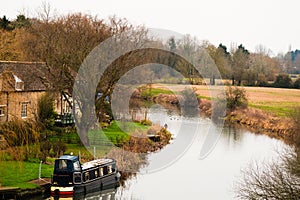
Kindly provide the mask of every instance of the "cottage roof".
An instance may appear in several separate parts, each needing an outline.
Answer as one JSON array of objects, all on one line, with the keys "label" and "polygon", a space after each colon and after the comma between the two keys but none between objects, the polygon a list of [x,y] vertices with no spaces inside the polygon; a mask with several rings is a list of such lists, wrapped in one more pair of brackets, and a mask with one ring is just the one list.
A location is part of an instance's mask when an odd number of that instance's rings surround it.
[{"label": "cottage roof", "polygon": [[46,90],[49,86],[50,84],[49,82],[51,79],[48,67],[46,65],[44,62],[29,62],[7,61],[0,61],[0,74],[7,72],[13,73],[12,74],[15,81],[16,82],[23,82],[24,84],[24,91],[42,91]]}]

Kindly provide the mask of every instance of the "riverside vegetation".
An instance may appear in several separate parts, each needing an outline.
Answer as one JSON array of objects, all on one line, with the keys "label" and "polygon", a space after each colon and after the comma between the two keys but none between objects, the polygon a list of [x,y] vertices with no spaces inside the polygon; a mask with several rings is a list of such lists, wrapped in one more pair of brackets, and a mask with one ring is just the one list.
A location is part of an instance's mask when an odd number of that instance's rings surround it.
[{"label": "riverside vegetation", "polygon": [[[5,140],[5,145],[3,142],[0,151],[0,180],[1,186],[6,186],[17,187],[25,189],[39,187],[35,184],[29,182],[38,178],[39,162],[43,161],[41,177],[46,178],[50,178],[53,171],[53,163],[55,158],[63,154],[68,154],[72,152],[80,155],[81,161],[85,162],[94,158],[90,152],[93,152],[93,145],[102,147],[96,149],[96,155],[101,157],[104,156],[113,156],[118,162],[119,168],[122,172],[123,166],[130,168],[133,173],[137,172],[142,165],[146,164],[146,153],[156,151],[168,144],[171,138],[171,134],[164,128],[157,125],[152,125],[150,121],[132,122],[111,121],[110,123],[101,123],[103,130],[93,130],[89,131],[89,137],[91,141],[90,147],[83,146],[77,132],[75,127],[55,127],[54,122],[55,114],[53,104],[53,99],[51,93],[47,93],[41,99],[39,103],[39,110],[35,121],[25,121],[16,119],[7,123],[1,124],[0,129],[0,134]],[[144,153],[134,157],[124,158],[117,153],[118,149],[137,153]],[[148,138],[147,134],[154,134],[159,136],[160,140],[155,142]],[[132,173],[122,173],[122,181],[133,174]]]}]

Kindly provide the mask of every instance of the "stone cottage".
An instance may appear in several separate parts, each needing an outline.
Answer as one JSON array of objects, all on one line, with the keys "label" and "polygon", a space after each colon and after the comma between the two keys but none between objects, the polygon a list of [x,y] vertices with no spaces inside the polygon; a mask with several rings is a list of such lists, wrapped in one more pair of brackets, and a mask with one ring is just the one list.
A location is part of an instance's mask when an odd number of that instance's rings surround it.
[{"label": "stone cottage", "polygon": [[[51,78],[53,81],[53,77],[50,76],[49,69],[45,63],[41,62],[24,62],[4,61],[0,61],[0,122],[7,122],[15,118],[25,119],[35,119],[35,115],[37,111],[38,100],[47,90],[51,89]],[[70,109],[69,105],[61,94],[56,94],[55,101],[55,105],[56,111],[60,114],[69,113]]]}]

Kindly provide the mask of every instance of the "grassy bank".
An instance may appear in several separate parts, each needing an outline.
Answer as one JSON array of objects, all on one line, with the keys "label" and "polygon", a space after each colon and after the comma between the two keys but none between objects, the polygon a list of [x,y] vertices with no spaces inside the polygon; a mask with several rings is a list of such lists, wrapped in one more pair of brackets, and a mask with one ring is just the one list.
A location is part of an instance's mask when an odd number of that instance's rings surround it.
[{"label": "grassy bank", "polygon": [[[93,152],[93,144],[101,145],[101,148],[96,148],[96,152],[97,156],[102,157],[106,155],[111,149],[115,145],[121,145],[129,139],[131,133],[135,131],[146,131],[150,127],[134,122],[122,122],[112,121],[111,125],[106,128],[103,128],[102,131],[89,131],[89,137],[91,146],[87,148],[80,144],[80,139],[77,133],[73,131],[70,131],[66,133],[59,133],[59,134],[50,136],[49,140],[55,143],[57,141],[61,141],[65,143],[67,148],[64,154],[69,154],[72,152],[76,155],[80,154],[83,162],[94,158],[93,157],[90,152]],[[20,161],[15,161],[11,160],[12,157],[4,150],[2,150],[0,158],[0,185],[8,187],[18,187],[22,189],[31,188],[37,187],[37,184],[29,183],[30,181],[38,178],[39,166],[39,159],[35,158],[29,158],[30,162]],[[53,166],[54,158],[48,158],[47,161],[48,164],[42,164],[42,177],[46,178],[50,178],[53,171]],[[35,147],[39,149],[39,146]]]},{"label": "grassy bank", "polygon": [[[18,187],[22,189],[29,188],[35,188],[38,186],[35,184],[29,183],[29,181],[33,180],[38,179],[39,167],[39,163],[28,162],[8,161],[1,161],[0,164],[0,182],[2,186],[13,187]],[[50,178],[53,172],[53,166],[51,165],[42,164],[42,172],[41,177],[46,178]]]},{"label": "grassy bank", "polygon": [[293,111],[296,106],[300,106],[299,105],[300,102],[253,102],[255,103],[251,102],[249,103],[249,107],[250,107],[262,110],[269,113],[272,113],[279,117],[289,117],[290,115]]},{"label": "grassy bank", "polygon": [[153,96],[156,96],[160,94],[165,94],[170,95],[175,94],[174,92],[166,88],[162,88],[150,87],[143,87],[141,90],[141,95],[144,99],[145,98]]}]

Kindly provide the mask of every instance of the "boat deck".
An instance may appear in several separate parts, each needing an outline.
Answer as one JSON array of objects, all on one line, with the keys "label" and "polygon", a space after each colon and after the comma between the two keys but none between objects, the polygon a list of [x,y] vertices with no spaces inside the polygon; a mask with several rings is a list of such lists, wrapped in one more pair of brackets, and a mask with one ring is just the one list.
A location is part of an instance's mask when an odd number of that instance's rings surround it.
[{"label": "boat deck", "polygon": [[87,162],[82,164],[82,170],[83,170],[94,167],[101,165],[106,164],[113,161],[113,159],[105,158],[101,159],[99,159]]}]

